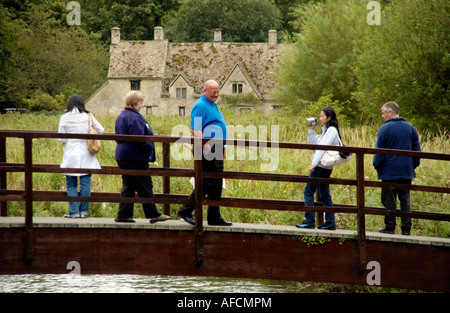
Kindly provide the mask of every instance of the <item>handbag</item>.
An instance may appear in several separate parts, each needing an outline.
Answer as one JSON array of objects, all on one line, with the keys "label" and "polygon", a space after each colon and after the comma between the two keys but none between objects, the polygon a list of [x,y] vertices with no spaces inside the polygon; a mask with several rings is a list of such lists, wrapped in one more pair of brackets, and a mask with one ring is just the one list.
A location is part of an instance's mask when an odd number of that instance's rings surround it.
[{"label": "handbag", "polygon": [[[351,152],[334,151],[330,150],[325,152],[320,162],[322,165],[327,167],[336,166],[350,161],[352,154]],[[342,142],[341,141],[339,137],[339,146],[343,146]]]},{"label": "handbag", "polygon": [[[101,148],[101,144],[100,140],[96,139],[88,139],[87,142],[87,147],[89,152],[94,155],[98,153],[99,152]],[[88,123],[88,129],[90,129],[88,133],[89,134],[98,134],[98,132],[95,127],[93,121],[92,114],[89,114]]]}]

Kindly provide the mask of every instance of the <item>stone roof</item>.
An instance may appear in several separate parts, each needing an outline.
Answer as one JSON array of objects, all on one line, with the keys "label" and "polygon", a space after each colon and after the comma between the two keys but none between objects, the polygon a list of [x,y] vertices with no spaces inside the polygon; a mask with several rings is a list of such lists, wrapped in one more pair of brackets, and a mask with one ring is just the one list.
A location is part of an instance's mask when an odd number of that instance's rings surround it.
[{"label": "stone roof", "polygon": [[168,48],[168,40],[158,40],[156,41],[120,41],[119,43],[111,45],[110,52],[110,62],[108,74],[108,78],[164,78],[166,59]]},{"label": "stone roof", "polygon": [[278,45],[276,49],[269,49],[268,43],[237,43],[210,42],[206,43],[170,43],[167,56],[166,67],[164,78],[164,86],[168,87],[181,71],[187,76],[194,86],[195,92],[201,94],[204,82],[210,79],[215,79],[221,85],[225,82],[231,72],[237,64],[243,65],[249,77],[260,93],[262,98],[267,98],[268,94],[274,85],[274,79],[270,76],[277,62],[277,57],[282,49],[282,45]]},{"label": "stone roof", "polygon": [[262,99],[268,98],[270,92],[275,82],[271,74],[277,63],[277,58],[284,50],[284,45],[276,44],[271,46],[267,43],[238,43],[216,42],[192,43],[170,43],[166,40],[160,39],[151,41],[120,41],[111,45],[110,54],[111,58],[109,67],[108,78],[129,78],[144,79],[159,78],[163,80],[161,93],[165,94],[173,81],[181,74],[193,85],[195,93],[201,94],[205,80],[215,79],[220,85],[224,83],[237,64],[245,69],[250,82]]}]

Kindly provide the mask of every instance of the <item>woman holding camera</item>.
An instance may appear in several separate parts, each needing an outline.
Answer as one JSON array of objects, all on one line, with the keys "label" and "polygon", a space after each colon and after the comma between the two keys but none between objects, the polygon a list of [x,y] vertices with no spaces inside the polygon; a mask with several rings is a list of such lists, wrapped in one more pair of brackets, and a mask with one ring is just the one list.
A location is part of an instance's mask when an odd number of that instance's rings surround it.
[{"label": "woman holding camera", "polygon": [[[331,107],[325,107],[320,114],[320,123],[322,126],[322,131],[320,135],[315,135],[315,128],[318,123],[313,123],[309,126],[307,141],[310,144],[325,145],[339,145],[340,139],[339,125],[336,113]],[[317,189],[319,190],[319,194],[325,207],[332,207],[333,205],[328,184],[307,183],[304,192],[304,198],[305,206],[314,206],[314,195]],[[329,167],[323,166],[320,162],[326,150],[315,150],[312,162],[309,168],[310,178],[329,178],[332,172],[333,167]],[[331,212],[325,212],[325,224],[318,226],[319,229],[332,230],[336,230],[335,221],[335,215]],[[305,220],[303,223],[296,225],[296,227],[303,228],[315,228],[315,212],[305,212]]]}]

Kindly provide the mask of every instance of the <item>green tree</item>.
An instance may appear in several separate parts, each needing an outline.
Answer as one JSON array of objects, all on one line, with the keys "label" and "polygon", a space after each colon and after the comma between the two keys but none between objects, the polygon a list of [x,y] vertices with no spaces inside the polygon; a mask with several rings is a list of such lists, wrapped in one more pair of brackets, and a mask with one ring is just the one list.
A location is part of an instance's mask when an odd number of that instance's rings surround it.
[{"label": "green tree", "polygon": [[267,41],[267,34],[270,29],[278,29],[280,26],[281,16],[280,12],[272,0],[186,0],[172,19],[168,20],[164,25],[165,29],[166,37],[175,42],[199,42],[212,41],[213,37],[213,30],[217,28],[222,29],[222,37],[223,41],[236,42],[263,42]]},{"label": "green tree", "polygon": [[87,98],[105,81],[109,58],[106,48],[100,45],[97,37],[89,35],[79,26],[62,27],[60,21],[52,17],[53,12],[43,10],[41,6],[30,5],[25,12],[20,14],[21,18],[17,18],[18,14],[11,12],[5,15],[4,26],[7,30],[8,46],[12,52],[7,59],[1,71],[0,84],[0,98],[3,106],[13,106],[25,104],[25,99],[35,98],[36,94],[47,94],[52,97],[65,92],[76,92]]},{"label": "green tree", "polygon": [[82,22],[82,26],[88,33],[93,32],[101,34],[101,41],[109,44],[111,35],[110,28],[117,27],[121,28],[121,37],[125,40],[152,40],[154,36],[153,30],[155,26],[161,26],[163,21],[167,15],[171,15],[179,8],[181,0],[125,0],[121,1],[103,0],[98,1],[84,0],[79,0],[81,8]]},{"label": "green tree", "polygon": [[450,129],[450,114],[449,91],[448,87],[450,79],[450,33],[450,6],[447,0],[398,0],[393,2],[383,12],[381,25],[374,27],[374,31],[361,49],[361,54],[355,68],[360,83],[358,96],[362,106],[375,113],[379,118],[379,109],[384,102],[395,101],[401,106],[401,116],[407,117],[416,127],[429,130],[431,125]]},{"label": "green tree", "polygon": [[276,75],[276,85],[274,89],[274,96],[281,102],[299,108],[309,101],[316,101],[322,96],[332,95],[333,99],[346,104],[343,113],[356,117],[355,106],[349,104],[352,94],[356,90],[358,82],[354,70],[354,64],[358,57],[356,52],[369,30],[366,20],[367,12],[366,8],[367,0],[337,0],[324,2],[310,2],[296,8],[294,14],[299,18],[294,26],[301,31],[294,36],[295,43],[286,52],[281,58]]}]

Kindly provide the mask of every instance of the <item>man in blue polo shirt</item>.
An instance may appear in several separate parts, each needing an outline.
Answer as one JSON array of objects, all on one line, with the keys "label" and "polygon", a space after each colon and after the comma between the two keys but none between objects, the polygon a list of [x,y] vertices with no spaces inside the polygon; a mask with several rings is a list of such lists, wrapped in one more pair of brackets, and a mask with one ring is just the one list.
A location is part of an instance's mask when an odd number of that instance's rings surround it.
[{"label": "man in blue polo shirt", "polygon": [[[215,102],[219,96],[219,86],[217,82],[213,80],[209,80],[205,83],[203,93],[192,109],[191,114],[191,131],[194,137],[200,138],[217,139],[227,139],[227,126],[224,118],[222,114],[219,110]],[[223,172],[224,146],[221,144],[212,144],[206,143],[202,155],[202,170],[205,172]],[[209,200],[220,200],[222,191],[222,179],[203,178],[202,182],[203,186],[203,196],[208,195]],[[209,225],[230,226],[233,224],[226,221],[221,217],[219,206],[208,206],[207,220]],[[195,205],[183,205],[177,214],[180,218],[193,225],[194,221],[191,213],[195,209]],[[195,189],[190,196],[189,199],[195,199]],[[193,157],[198,157],[195,152]]]}]

